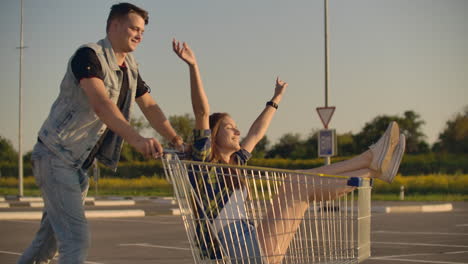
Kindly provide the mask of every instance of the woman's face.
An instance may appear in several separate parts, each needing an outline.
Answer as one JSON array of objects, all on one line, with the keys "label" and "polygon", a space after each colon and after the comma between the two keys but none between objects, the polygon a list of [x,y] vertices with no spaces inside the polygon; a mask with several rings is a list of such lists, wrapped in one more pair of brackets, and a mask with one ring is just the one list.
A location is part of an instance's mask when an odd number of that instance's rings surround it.
[{"label": "woman's face", "polygon": [[227,116],[221,120],[218,132],[216,136],[216,144],[221,151],[236,151],[240,149],[240,133],[235,122],[231,117]]}]

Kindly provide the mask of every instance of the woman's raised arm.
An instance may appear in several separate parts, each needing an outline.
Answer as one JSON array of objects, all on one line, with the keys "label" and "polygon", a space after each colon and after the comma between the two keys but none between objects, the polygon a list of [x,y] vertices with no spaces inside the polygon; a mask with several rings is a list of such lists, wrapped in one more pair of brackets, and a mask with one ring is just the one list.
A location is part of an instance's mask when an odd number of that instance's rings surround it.
[{"label": "woman's raised arm", "polygon": [[194,53],[190,48],[186,42],[181,43],[175,39],[173,39],[173,49],[176,54],[184,61],[188,64],[190,74],[191,96],[192,105],[195,118],[195,129],[209,129],[209,121],[210,109],[207,96],[206,96],[203,85],[200,75],[198,65]]},{"label": "woman's raised arm", "polygon": [[262,139],[266,132],[276,111],[288,84],[277,77],[276,82],[274,95],[271,100],[267,102],[264,109],[251,126],[247,135],[244,139],[241,144],[242,148],[243,148],[249,152],[252,152],[257,143]]}]

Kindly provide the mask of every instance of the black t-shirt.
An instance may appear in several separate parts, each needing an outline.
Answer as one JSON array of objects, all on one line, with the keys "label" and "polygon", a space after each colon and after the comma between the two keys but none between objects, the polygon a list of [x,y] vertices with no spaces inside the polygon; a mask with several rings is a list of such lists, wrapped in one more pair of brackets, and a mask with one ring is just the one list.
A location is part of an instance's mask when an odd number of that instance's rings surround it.
[{"label": "black t-shirt", "polygon": [[[80,48],[76,53],[71,63],[72,71],[78,81],[84,78],[90,78],[95,77],[103,80],[104,76],[101,65],[94,50],[86,47],[84,48]],[[82,168],[86,170],[91,166],[100,148],[107,138],[112,138],[114,132],[107,128],[91,151],[84,163]],[[120,89],[120,93],[116,105],[121,111],[122,109],[129,90],[129,85],[127,71],[127,66],[123,65],[119,66],[123,74],[122,84]],[[139,98],[146,93],[151,91],[149,86],[144,82],[138,73],[137,88],[135,98]]]},{"label": "black t-shirt", "polygon": [[[77,50],[77,51],[71,63],[72,71],[78,81],[84,78],[90,78],[95,77],[103,80],[104,76],[100,62],[94,50],[88,47],[84,47]],[[150,87],[143,81],[140,74],[138,74],[137,85],[137,89],[135,98],[138,98],[146,93],[151,91]],[[127,67],[123,66],[120,66],[121,70],[126,71],[122,69]]]}]

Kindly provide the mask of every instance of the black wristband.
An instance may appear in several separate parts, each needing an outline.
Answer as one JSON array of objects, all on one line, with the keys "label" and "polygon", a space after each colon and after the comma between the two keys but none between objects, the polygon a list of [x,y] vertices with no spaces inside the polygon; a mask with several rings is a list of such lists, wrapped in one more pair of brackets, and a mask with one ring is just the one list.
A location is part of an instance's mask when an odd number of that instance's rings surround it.
[{"label": "black wristband", "polygon": [[266,104],[266,106],[270,106],[276,109],[278,109],[278,104],[276,104],[276,103],[272,101],[268,101]]}]

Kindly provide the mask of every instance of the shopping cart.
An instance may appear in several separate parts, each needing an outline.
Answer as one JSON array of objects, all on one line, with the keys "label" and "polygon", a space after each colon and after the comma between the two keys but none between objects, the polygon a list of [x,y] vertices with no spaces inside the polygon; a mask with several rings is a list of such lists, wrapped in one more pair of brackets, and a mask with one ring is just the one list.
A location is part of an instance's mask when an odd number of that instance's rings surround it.
[{"label": "shopping cart", "polygon": [[[328,263],[359,263],[370,256],[370,206],[371,180],[353,178],[347,183],[358,187],[348,187],[353,191],[337,194],[331,191],[338,180],[342,179],[337,176],[317,175],[295,171],[246,166],[237,166],[181,160],[175,154],[166,154],[162,160],[166,176],[173,185],[175,198],[177,199],[195,263]],[[227,245],[226,237],[219,234],[219,225],[226,227],[222,221],[229,223],[237,219],[230,219],[229,214],[206,210],[216,199],[207,199],[215,189],[220,187],[220,181],[213,181],[214,177],[222,179],[237,181],[237,186],[244,186],[246,191],[234,195],[236,188],[232,187],[231,199],[246,201],[237,208],[239,214],[256,228],[261,247],[260,256],[234,255],[221,245]],[[265,233],[275,233],[271,230],[284,230],[279,236],[286,234],[286,237],[280,237],[288,243],[280,255],[269,259],[265,252],[269,241]],[[294,218],[274,206],[281,198],[283,203],[291,203],[282,209],[294,208],[294,203],[307,206],[303,213]],[[308,200],[304,202],[300,193],[307,188],[315,190]],[[278,198],[287,190],[293,190],[292,195],[288,197]],[[286,231],[283,226],[293,226]],[[235,232],[229,232],[232,236]],[[209,186],[215,184],[219,186]]]}]

